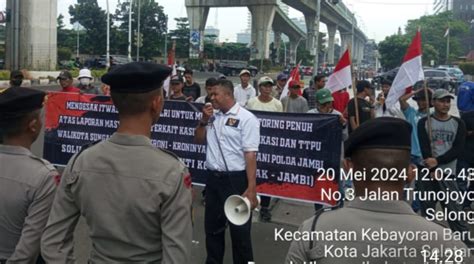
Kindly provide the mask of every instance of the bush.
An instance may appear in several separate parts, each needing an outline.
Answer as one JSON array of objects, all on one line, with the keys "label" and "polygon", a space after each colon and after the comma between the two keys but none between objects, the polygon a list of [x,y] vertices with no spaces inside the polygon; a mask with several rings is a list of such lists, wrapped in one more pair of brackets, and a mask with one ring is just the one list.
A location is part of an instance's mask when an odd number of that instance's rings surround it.
[{"label": "bush", "polygon": [[464,62],[466,63],[461,63],[460,62],[459,67],[463,72],[464,74],[473,75],[474,75],[474,62]]},{"label": "bush", "polygon": [[65,61],[70,60],[72,56],[72,52],[69,48],[63,47],[59,47],[57,51],[58,55],[58,61]]},{"label": "bush", "polygon": [[1,70],[0,73],[0,80],[9,80],[10,78],[10,71],[6,70]]},{"label": "bush", "polygon": [[188,59],[186,63],[186,67],[195,70],[201,70],[201,66],[205,63],[204,59]]}]

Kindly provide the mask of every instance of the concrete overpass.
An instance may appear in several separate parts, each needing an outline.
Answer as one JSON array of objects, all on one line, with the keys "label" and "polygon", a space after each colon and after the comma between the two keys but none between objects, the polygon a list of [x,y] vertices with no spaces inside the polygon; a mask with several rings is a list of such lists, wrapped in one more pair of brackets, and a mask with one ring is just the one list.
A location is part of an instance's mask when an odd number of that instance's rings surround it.
[{"label": "concrete overpass", "polygon": [[[247,7],[252,15],[251,44],[252,50],[256,52],[251,53],[251,59],[269,58],[269,50],[270,40],[269,35],[272,29],[277,32],[283,33],[287,35],[293,43],[297,43],[297,41],[306,37],[304,32],[288,18],[278,5],[277,0],[185,0],[190,26],[191,33],[190,58],[197,58],[203,50],[203,35],[210,7]],[[295,62],[296,58],[291,58],[291,54],[297,53],[290,50],[290,60]],[[241,23],[246,21],[235,21],[235,23]],[[292,48],[296,52],[296,45]],[[280,41],[279,35],[276,42]],[[275,44],[279,47],[278,43]]]},{"label": "concrete overpass", "polygon": [[[334,5],[331,1],[325,0],[320,0],[320,21],[326,25],[328,30],[328,63],[334,64],[334,45],[336,32],[338,29],[341,37],[341,45],[344,50],[347,45],[351,44],[352,48],[352,57],[354,62],[360,63],[363,57],[364,46],[368,39],[362,31],[362,30],[357,27],[357,20],[355,17],[345,5],[342,1]],[[319,26],[317,23],[317,0],[281,0],[286,4],[303,13],[305,17],[308,35],[306,45],[307,49],[314,55],[316,40],[316,32],[319,32]],[[353,43],[351,43],[353,38]]]},{"label": "concrete overpass", "polygon": [[[269,58],[269,35],[271,28],[276,34],[276,46],[279,42],[281,33],[286,34],[290,40],[290,61],[295,62],[296,49],[297,45],[302,38],[306,39],[306,47],[313,55],[315,54],[316,36],[319,31],[319,24],[317,24],[317,0],[280,0],[284,3],[300,11],[304,14],[307,28],[307,35],[306,37],[280,9],[278,5],[278,0],[185,0],[191,31],[191,38],[190,57],[199,57],[199,52],[203,50],[203,38],[196,39],[203,34],[210,7],[248,7],[252,16],[252,25],[251,44],[258,52],[252,55],[253,59]],[[357,26],[357,21],[354,16],[343,3],[333,4],[325,0],[321,0],[320,21],[326,24],[328,29],[328,62],[334,64],[334,51],[335,33],[339,29],[343,48],[352,42],[352,47],[353,61],[358,62],[362,61],[363,55],[364,45],[367,40],[365,35]]]},{"label": "concrete overpass", "polygon": [[5,64],[8,69],[51,70],[56,70],[57,54],[57,0],[7,0],[7,11],[9,11],[9,16],[10,20],[6,22],[6,57]]}]

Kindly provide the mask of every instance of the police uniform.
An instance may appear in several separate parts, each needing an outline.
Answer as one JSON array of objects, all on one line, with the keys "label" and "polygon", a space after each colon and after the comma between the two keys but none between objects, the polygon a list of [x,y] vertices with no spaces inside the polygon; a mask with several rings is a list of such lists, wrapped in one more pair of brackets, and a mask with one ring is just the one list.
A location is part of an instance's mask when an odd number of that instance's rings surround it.
[{"label": "police uniform", "polygon": [[[258,151],[260,136],[259,122],[255,116],[236,102],[233,107],[225,113],[218,111],[210,118],[214,119],[206,128],[207,149],[206,154],[206,166],[209,171],[207,178],[205,202],[205,225],[207,257],[206,263],[222,263],[225,249],[225,232],[227,221],[224,211],[224,201],[232,194],[242,195],[248,187],[244,152],[254,152]],[[230,229],[234,264],[246,263],[253,260],[253,256],[250,231],[251,227],[251,220],[239,227],[228,222]]]},{"label": "police uniform", "polygon": [[[319,263],[344,264],[348,263],[359,264],[364,262],[377,264],[388,263],[392,264],[413,263],[431,263],[436,256],[445,263],[451,249],[451,254],[458,249],[465,253],[469,251],[461,241],[448,238],[444,236],[447,229],[435,223],[429,221],[414,213],[409,204],[402,200],[365,200],[357,196],[353,201],[347,202],[344,208],[324,212],[320,211],[313,217],[305,221],[299,228],[299,232],[317,232],[319,236],[314,235],[310,239],[294,240],[291,244],[285,263],[300,263],[312,261]],[[364,123],[352,133],[347,142],[345,156],[350,158],[354,150],[363,148],[396,149],[405,149],[409,152],[410,144],[411,126],[405,121],[390,117],[381,117]],[[406,236],[404,240],[397,238],[383,239],[381,235],[394,232],[407,232],[431,235],[427,238],[415,238]],[[472,257],[463,257],[458,263],[473,263]],[[396,252],[391,255],[386,252]],[[438,253],[433,252],[438,248]]]},{"label": "police uniform", "polygon": [[[0,179],[0,263],[37,263],[40,250],[40,238],[48,218],[56,187],[55,181],[60,176],[54,167],[47,161],[33,155],[29,149],[21,146],[0,144],[0,166],[1,170]],[[13,87],[0,92],[0,142],[3,138],[1,130],[3,125],[23,117],[28,113],[42,108],[45,96],[44,92],[27,88]]]},{"label": "police uniform", "polygon": [[[191,209],[191,181],[189,173],[184,164],[174,155],[154,147],[151,143],[150,138],[140,135],[125,134],[116,132],[108,139],[89,147],[72,157],[66,168],[56,196],[53,205],[46,229],[42,238],[42,255],[48,263],[74,263],[72,234],[80,215],[84,217],[90,230],[89,234],[93,245],[90,256],[90,263],[190,263],[192,234]],[[117,67],[103,77],[102,81],[111,86],[112,93],[144,93],[161,87],[164,79],[170,74],[170,68],[150,63],[136,62]]]}]

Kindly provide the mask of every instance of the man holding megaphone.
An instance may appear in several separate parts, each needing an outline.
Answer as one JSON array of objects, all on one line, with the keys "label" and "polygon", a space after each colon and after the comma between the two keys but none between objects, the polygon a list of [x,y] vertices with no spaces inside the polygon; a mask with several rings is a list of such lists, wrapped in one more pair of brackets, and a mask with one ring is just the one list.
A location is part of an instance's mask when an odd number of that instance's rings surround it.
[{"label": "man holding megaphone", "polygon": [[228,223],[231,235],[234,264],[246,264],[253,259],[251,239],[251,218],[241,225],[236,225],[228,221],[224,211],[224,203],[229,196],[240,195],[244,201],[248,201],[251,210],[258,206],[258,201],[256,195],[256,152],[258,151],[260,135],[260,127],[258,119],[250,112],[236,103],[233,93],[234,87],[230,80],[218,80],[218,84],[211,95],[211,103],[206,104],[203,108],[203,115],[196,130],[195,139],[197,143],[206,143],[206,166],[208,170],[205,201],[205,224],[207,259],[206,264],[223,263],[225,244],[225,231]]}]

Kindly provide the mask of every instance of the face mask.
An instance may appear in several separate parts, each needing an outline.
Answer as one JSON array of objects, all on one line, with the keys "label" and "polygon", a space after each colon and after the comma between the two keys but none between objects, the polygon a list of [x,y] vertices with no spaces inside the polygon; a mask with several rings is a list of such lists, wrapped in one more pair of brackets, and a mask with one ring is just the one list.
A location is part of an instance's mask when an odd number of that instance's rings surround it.
[{"label": "face mask", "polygon": [[11,79],[11,84],[14,86],[20,86],[22,84],[22,80],[20,79],[13,79],[12,81]]},{"label": "face mask", "polygon": [[90,79],[88,78],[81,78],[80,81],[81,85],[82,85],[86,86],[90,84]]}]

